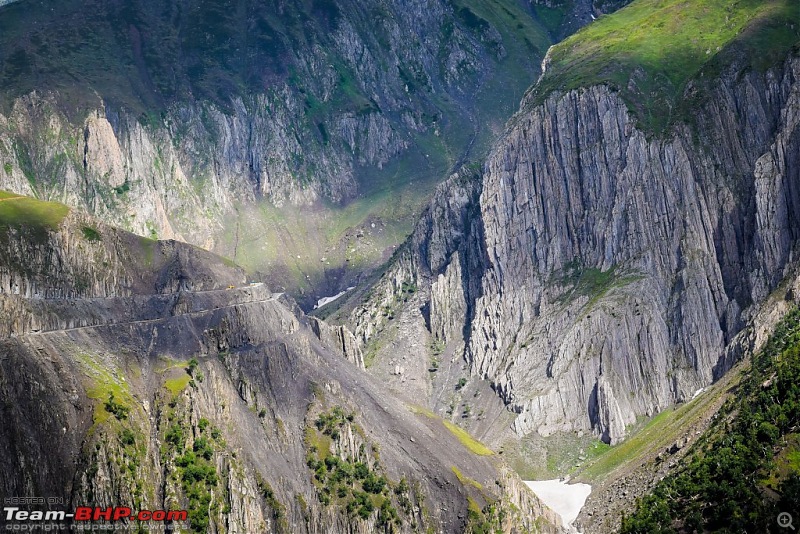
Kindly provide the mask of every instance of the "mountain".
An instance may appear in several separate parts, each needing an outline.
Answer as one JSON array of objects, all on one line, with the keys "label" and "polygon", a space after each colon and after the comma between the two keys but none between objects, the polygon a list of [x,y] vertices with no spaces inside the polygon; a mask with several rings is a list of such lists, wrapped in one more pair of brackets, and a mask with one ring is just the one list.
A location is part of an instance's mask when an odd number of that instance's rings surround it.
[{"label": "mountain", "polygon": [[305,307],[352,284],[366,271],[385,260],[406,237],[431,189],[453,168],[485,151],[516,107],[524,91],[540,74],[540,62],[554,39],[578,23],[567,5],[541,6],[515,0],[440,0],[426,4],[404,0],[359,2],[319,0],[301,2],[233,0],[202,2],[170,1],[26,0],[0,7],[0,188],[77,207],[142,236],[184,240],[230,257],[256,275],[292,292]]},{"label": "mountain", "polygon": [[[591,531],[714,528],[726,523],[750,529],[775,509],[762,495],[793,498],[794,426],[775,398],[794,403],[783,363],[794,356],[791,322],[774,327],[797,301],[800,224],[800,14],[792,0],[514,1],[510,0],[194,2],[21,0],[0,7],[0,186],[14,192],[0,194],[0,369],[4,494],[69,495],[69,503],[190,510],[188,529],[199,531],[406,532],[564,531],[563,525],[518,479],[574,475],[597,486],[579,523]],[[732,444],[741,453],[721,456],[716,474],[749,473],[740,488],[745,505],[699,479],[710,470],[708,449]],[[340,291],[345,294],[307,317],[302,309]],[[630,518],[634,498],[653,492]],[[666,526],[665,512],[680,514],[680,522]],[[779,338],[758,355],[772,329]],[[752,381],[742,368],[754,353]],[[686,488],[704,492],[695,503]],[[751,457],[760,442],[764,461]]]},{"label": "mountain", "polygon": [[388,393],[354,364],[341,337],[349,333],[305,316],[291,300],[259,283],[248,284],[240,267],[196,247],[172,241],[156,241],[123,232],[64,206],[5,193],[0,196],[0,271],[3,338],[0,342],[0,448],[3,453],[0,491],[5,495],[58,495],[66,499],[57,509],[73,510],[77,506],[127,506],[139,509],[189,510],[185,531],[242,532],[404,532],[563,531],[558,520],[488,448],[423,408]]},{"label": "mountain", "polygon": [[798,91],[800,14],[791,2],[661,2],[638,0],[569,37],[549,51],[545,75],[526,95],[521,108],[482,164],[465,167],[439,186],[412,235],[372,286],[320,314],[349,325],[361,342],[372,373],[383,378],[392,389],[424,398],[436,413],[461,423],[496,448],[503,447],[520,471],[532,476],[562,473],[581,461],[578,451],[621,442],[633,427],[718,380],[748,348],[733,342],[797,267],[798,223]]}]

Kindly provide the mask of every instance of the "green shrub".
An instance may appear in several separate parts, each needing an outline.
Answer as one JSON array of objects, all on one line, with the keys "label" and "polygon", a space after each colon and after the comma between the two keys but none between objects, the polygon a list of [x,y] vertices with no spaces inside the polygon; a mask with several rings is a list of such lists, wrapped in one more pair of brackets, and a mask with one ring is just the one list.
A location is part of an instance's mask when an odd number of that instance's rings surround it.
[{"label": "green shrub", "polygon": [[110,391],[108,400],[105,402],[104,406],[107,411],[115,416],[118,420],[122,420],[127,419],[130,408],[126,406],[115,401],[114,393]]},{"label": "green shrub", "polygon": [[193,447],[193,451],[206,460],[211,460],[214,450],[207,439],[203,437],[201,437],[194,441]]},{"label": "green shrub", "polygon": [[82,232],[85,239],[92,242],[96,242],[101,240],[101,236],[97,229],[87,226],[82,227]]},{"label": "green shrub", "polygon": [[120,435],[120,440],[124,445],[129,446],[134,446],[136,442],[134,433],[128,429],[123,429]]},{"label": "green shrub", "polygon": [[183,431],[180,425],[174,424],[168,430],[165,436],[166,441],[171,444],[177,447],[181,446],[183,442],[184,438]]},{"label": "green shrub", "polygon": [[375,494],[380,494],[383,490],[386,485],[386,479],[381,476],[376,476],[374,472],[370,472],[365,478],[362,484],[364,491]]},{"label": "green shrub", "polygon": [[357,479],[362,480],[368,476],[370,471],[368,466],[364,463],[360,462],[356,462],[354,470],[354,475]]},{"label": "green shrub", "polygon": [[779,324],[763,349],[753,358],[750,370],[743,378],[736,397],[731,398],[723,407],[718,418],[698,441],[680,469],[662,480],[651,493],[640,499],[633,514],[622,519],[622,534],[690,531],[769,532],[779,512],[795,510],[798,501],[769,500],[765,481],[772,479],[781,498],[797,494],[797,473],[788,475],[777,470],[774,461],[776,452],[786,448],[790,454],[796,446],[787,437],[795,434],[800,423],[800,312],[796,308]]}]

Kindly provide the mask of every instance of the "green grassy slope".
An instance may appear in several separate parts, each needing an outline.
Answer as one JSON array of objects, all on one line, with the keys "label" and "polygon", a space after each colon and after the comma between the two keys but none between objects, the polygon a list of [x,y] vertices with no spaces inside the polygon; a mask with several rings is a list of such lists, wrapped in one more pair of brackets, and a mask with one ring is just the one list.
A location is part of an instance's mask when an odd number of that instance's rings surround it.
[{"label": "green grassy slope", "polygon": [[689,81],[718,75],[722,66],[733,62],[742,68],[765,69],[783,60],[788,52],[800,42],[800,7],[795,0],[638,0],[614,13],[603,17],[557,45],[551,50],[551,62],[543,79],[535,90],[534,102],[540,102],[553,90],[566,90],[604,83],[619,91],[644,128],[656,133],[663,132],[675,119],[687,114],[682,97]]},{"label": "green grassy slope", "polygon": [[623,534],[709,531],[744,532],[778,532],[776,518],[780,512],[796,513],[800,504],[800,310],[794,309],[778,326],[766,346],[753,359],[751,368],[746,371],[736,395],[727,402],[710,428],[697,442],[685,460],[682,468],[659,483],[653,492],[639,501],[636,512],[623,520]]},{"label": "green grassy slope", "polygon": [[612,448],[601,444],[599,454],[588,461],[572,474],[574,478],[589,483],[596,484],[625,473],[633,472],[652,459],[656,454],[669,448],[686,434],[688,429],[702,428],[705,423],[729,398],[738,385],[740,378],[739,369],[734,369],[700,395],[686,403],[666,409],[633,430],[628,438]]},{"label": "green grassy slope", "polygon": [[69,212],[69,208],[63,204],[42,201],[3,191],[0,191],[0,229],[11,229],[29,231],[39,235],[43,234],[50,230],[56,229]]}]

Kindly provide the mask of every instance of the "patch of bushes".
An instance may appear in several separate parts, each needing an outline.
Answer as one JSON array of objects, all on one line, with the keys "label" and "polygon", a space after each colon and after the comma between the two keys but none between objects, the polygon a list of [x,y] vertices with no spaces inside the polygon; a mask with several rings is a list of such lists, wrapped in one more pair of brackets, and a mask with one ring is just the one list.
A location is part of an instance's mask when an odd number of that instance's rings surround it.
[{"label": "patch of bushes", "polygon": [[165,440],[172,445],[177,448],[181,448],[184,438],[183,431],[180,425],[174,423],[168,430],[165,436]]},{"label": "patch of bushes", "polygon": [[325,435],[329,436],[333,439],[337,439],[339,435],[339,430],[346,424],[354,421],[355,416],[355,412],[345,413],[342,408],[337,406],[333,408],[331,412],[320,414],[315,423],[316,428]]},{"label": "patch of bushes", "polygon": [[82,226],[82,232],[85,239],[92,242],[96,242],[101,240],[101,236],[97,229],[87,226]]},{"label": "patch of bushes", "polygon": [[286,517],[286,508],[277,498],[270,484],[262,479],[259,478],[257,483],[262,496],[269,507],[272,511],[274,519],[277,525],[279,532],[288,532],[288,523]]},{"label": "patch of bushes", "polygon": [[659,482],[652,493],[640,499],[633,514],[622,519],[621,533],[626,534],[657,532],[666,533],[690,531],[771,532],[779,512],[795,512],[800,498],[800,471],[789,462],[778,465],[776,457],[789,457],[798,450],[797,434],[800,427],[800,311],[794,309],[776,328],[768,343],[753,359],[751,368],[743,379],[736,396],[728,401],[711,427],[698,441],[680,469]]},{"label": "patch of bushes", "polygon": [[214,453],[214,449],[210,444],[207,438],[203,437],[198,437],[200,438],[196,439],[193,445],[193,451],[201,457],[207,460],[211,460]]},{"label": "patch of bushes", "polygon": [[[378,508],[378,523],[385,531],[392,532],[395,526],[400,524],[398,513],[391,500],[391,482],[379,472],[376,447],[371,447],[376,459],[373,468],[365,461],[353,457],[344,458],[330,453],[331,440],[337,440],[345,426],[353,422],[355,414],[345,412],[341,407],[335,407],[331,411],[322,413],[315,419],[314,426],[307,429],[307,441],[308,453],[306,459],[307,466],[313,473],[313,480],[320,502],[324,505],[336,504],[345,508],[352,517],[367,519]],[[403,498],[410,503],[407,496],[408,484],[404,481],[395,489],[398,499]],[[367,448],[362,444],[358,452],[359,458],[363,458]]]},{"label": "patch of bushes", "polygon": [[215,450],[210,439],[206,434],[213,433],[209,420],[203,418],[198,423],[200,436],[195,439],[191,451],[184,451],[185,432],[179,423],[172,424],[165,433],[165,440],[170,450],[175,454],[182,453],[174,459],[178,477],[181,482],[181,486],[188,500],[188,519],[193,531],[206,532],[209,526],[209,509],[212,499],[212,490],[218,486],[219,478],[216,468],[212,461]]},{"label": "patch of bushes", "polygon": [[115,416],[118,420],[122,420],[127,419],[130,409],[130,408],[120,403],[115,400],[113,391],[109,393],[109,399],[104,403],[104,407],[107,411]]},{"label": "patch of bushes", "polygon": [[120,440],[123,445],[130,446],[135,446],[135,436],[133,432],[129,429],[123,429],[120,435]]},{"label": "patch of bushes", "polygon": [[118,195],[122,195],[130,190],[130,185],[128,181],[127,180],[120,186],[118,186],[114,188],[115,193]]}]

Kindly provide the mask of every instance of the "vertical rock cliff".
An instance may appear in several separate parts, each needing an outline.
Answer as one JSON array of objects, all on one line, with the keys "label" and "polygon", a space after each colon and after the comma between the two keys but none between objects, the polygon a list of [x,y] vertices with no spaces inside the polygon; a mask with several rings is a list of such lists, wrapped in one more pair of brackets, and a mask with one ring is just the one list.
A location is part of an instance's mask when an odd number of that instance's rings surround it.
[{"label": "vertical rock cliff", "polygon": [[719,377],[733,364],[725,349],[795,264],[800,219],[798,122],[800,61],[792,56],[781,66],[765,72],[724,73],[703,100],[692,123],[679,125],[661,138],[642,131],[619,95],[601,86],[550,95],[540,106],[527,100],[481,169],[464,171],[440,187],[408,243],[366,301],[355,306],[349,318],[365,346],[384,347],[391,320],[374,312],[399,298],[404,283],[419,288],[413,305],[423,310],[424,326],[433,343],[443,343],[465,360],[470,376],[488,382],[513,416],[512,427],[517,436],[591,430],[605,441],[616,444],[639,415],[651,416],[667,406],[691,398],[694,392]]}]

